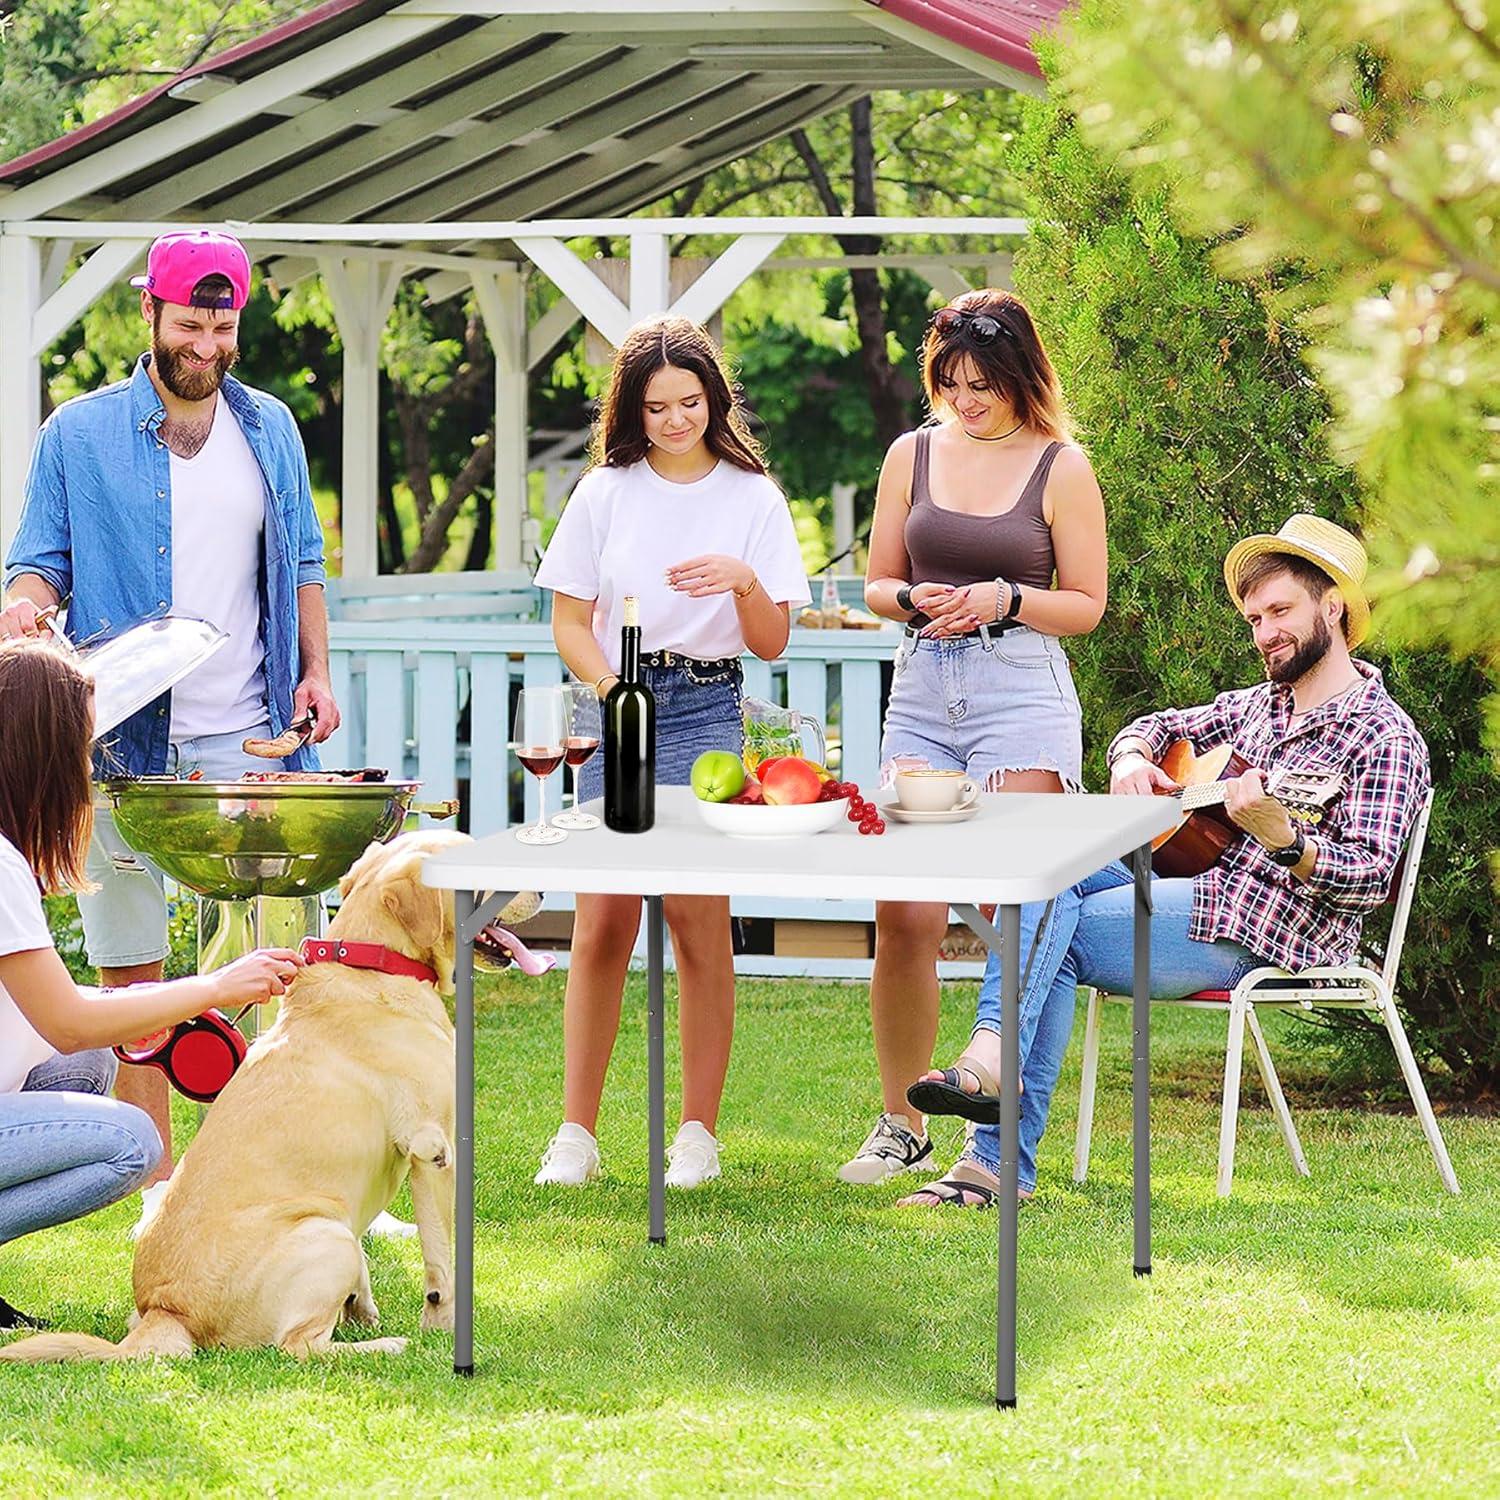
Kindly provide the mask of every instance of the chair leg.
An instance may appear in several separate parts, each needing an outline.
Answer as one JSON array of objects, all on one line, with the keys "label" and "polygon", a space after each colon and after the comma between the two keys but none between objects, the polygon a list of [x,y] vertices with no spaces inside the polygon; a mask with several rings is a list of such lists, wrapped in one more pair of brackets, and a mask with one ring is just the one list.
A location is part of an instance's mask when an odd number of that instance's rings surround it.
[{"label": "chair leg", "polygon": [[1261,1028],[1252,1000],[1247,1005],[1246,1020],[1255,1050],[1261,1078],[1295,1169],[1300,1176],[1310,1176],[1303,1150]]},{"label": "chair leg", "polygon": [[1085,1182],[1090,1155],[1091,1131],[1095,1100],[1098,1065],[1100,1022],[1103,1002],[1099,991],[1091,989],[1089,993],[1084,1041],[1082,1073],[1075,1140],[1074,1169],[1073,1178],[1076,1183]]},{"label": "chair leg", "polygon": [[1457,1194],[1460,1188],[1393,997],[1387,993],[1379,997],[1379,1008],[1419,1120],[1444,1186],[1450,1193]]},{"label": "chair leg", "polygon": [[1247,1001],[1236,991],[1230,1000],[1220,1137],[1217,1188],[1218,1196],[1228,1197],[1232,1191],[1233,1169]]}]

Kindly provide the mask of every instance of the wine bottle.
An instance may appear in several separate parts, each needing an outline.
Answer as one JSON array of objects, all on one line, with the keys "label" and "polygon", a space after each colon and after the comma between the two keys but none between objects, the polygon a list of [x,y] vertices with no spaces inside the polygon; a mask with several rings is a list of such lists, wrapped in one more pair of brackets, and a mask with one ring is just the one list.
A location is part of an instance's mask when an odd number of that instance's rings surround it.
[{"label": "wine bottle", "polygon": [[641,676],[640,662],[641,636],[637,598],[625,597],[620,674],[604,701],[604,819],[607,827],[616,832],[637,833],[649,831],[654,822],[655,756],[655,711],[653,695]]}]

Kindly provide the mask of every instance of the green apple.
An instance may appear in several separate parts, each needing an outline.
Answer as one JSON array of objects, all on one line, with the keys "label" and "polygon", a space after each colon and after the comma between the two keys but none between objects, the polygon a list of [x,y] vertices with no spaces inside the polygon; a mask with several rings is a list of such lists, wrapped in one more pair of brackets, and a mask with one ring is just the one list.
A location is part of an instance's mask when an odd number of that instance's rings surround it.
[{"label": "green apple", "polygon": [[717,750],[703,752],[694,762],[690,780],[693,791],[700,800],[711,802],[724,802],[738,795],[745,786],[745,770],[740,757],[731,751]]}]

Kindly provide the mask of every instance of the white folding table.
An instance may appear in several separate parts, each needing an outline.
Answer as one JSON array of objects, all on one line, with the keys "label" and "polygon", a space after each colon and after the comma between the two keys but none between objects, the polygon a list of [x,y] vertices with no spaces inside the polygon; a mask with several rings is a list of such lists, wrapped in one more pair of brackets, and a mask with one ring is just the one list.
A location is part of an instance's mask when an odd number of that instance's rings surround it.
[{"label": "white folding table", "polygon": [[[928,901],[949,906],[1002,960],[1001,1166],[998,1200],[999,1250],[996,1401],[1001,1408],[1015,1405],[1020,943],[1020,904],[1047,901],[1115,859],[1129,858],[1135,875],[1134,978],[1134,1271],[1139,1276],[1150,1272],[1148,1085],[1149,1081],[1150,841],[1179,822],[1176,799],[1088,795],[986,794],[977,816],[963,822],[916,826],[891,821],[885,836],[860,836],[852,823],[815,836],[786,839],[736,839],[710,829],[699,819],[688,788],[657,789],[655,828],[642,835],[618,835],[605,829],[571,833],[565,843],[524,846],[508,830],[446,851],[425,861],[426,884],[455,891],[457,1064],[455,1372],[473,1373],[474,1083],[473,941],[477,933],[520,890],[638,895],[645,898],[648,939],[649,1230],[651,1243],[665,1243],[664,956],[663,896],[680,894],[794,898]],[[977,909],[991,902],[999,907],[999,931]]]}]

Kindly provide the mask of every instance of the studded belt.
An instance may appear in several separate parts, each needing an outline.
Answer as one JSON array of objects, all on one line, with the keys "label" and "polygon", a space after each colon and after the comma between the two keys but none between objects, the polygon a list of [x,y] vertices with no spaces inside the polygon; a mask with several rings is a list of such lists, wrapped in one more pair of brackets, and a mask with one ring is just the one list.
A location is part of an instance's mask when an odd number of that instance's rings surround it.
[{"label": "studded belt", "polygon": [[728,672],[732,670],[742,670],[742,662],[738,656],[733,656],[710,659],[697,658],[668,650],[642,652],[640,659],[643,665],[659,668],[670,668],[683,667],[712,672]]}]

